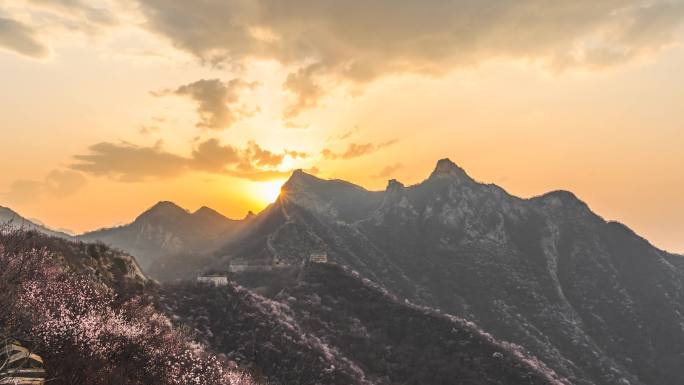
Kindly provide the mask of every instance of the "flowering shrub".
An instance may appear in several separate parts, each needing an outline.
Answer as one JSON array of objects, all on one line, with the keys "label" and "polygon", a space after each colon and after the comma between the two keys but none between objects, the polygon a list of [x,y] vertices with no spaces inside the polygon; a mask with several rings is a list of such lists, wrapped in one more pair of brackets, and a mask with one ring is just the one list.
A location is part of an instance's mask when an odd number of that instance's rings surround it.
[{"label": "flowering shrub", "polygon": [[45,358],[48,371],[55,384],[90,384],[95,385],[126,384],[205,385],[212,384],[253,385],[251,378],[230,363],[206,352],[174,328],[166,317],[134,297],[120,303],[115,293],[108,286],[88,275],[68,268],[46,249],[28,249],[20,247],[22,234],[18,232],[8,235],[6,230],[0,240],[0,308],[4,309],[0,317],[0,332],[30,341],[34,350]]}]

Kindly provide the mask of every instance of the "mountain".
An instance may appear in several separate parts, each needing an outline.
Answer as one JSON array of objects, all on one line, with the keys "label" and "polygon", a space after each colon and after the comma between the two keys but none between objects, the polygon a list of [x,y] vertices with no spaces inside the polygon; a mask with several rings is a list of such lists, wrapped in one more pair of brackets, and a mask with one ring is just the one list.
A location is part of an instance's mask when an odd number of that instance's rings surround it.
[{"label": "mountain", "polygon": [[11,209],[6,207],[0,206],[0,224],[8,224],[15,228],[21,228],[25,230],[31,230],[40,232],[47,235],[68,239],[70,239],[72,236],[64,232],[51,229],[44,225],[36,221],[32,221],[23,217]]},{"label": "mountain", "polygon": [[325,253],[329,261],[355,270],[403,299],[472,321],[498,339],[520,344],[573,384],[664,385],[679,383],[684,374],[684,275],[682,257],[660,250],[620,223],[605,221],[569,191],[556,191],[529,199],[514,197],[496,185],[478,183],[452,161],[443,158],[425,181],[408,187],[392,179],[385,191],[373,192],[343,181],[321,179],[297,170],[287,182],[279,199],[242,229],[216,254],[224,267],[232,264],[249,265],[248,273],[233,274],[236,280],[250,287],[270,285],[278,271],[300,270],[312,253]]},{"label": "mountain", "polygon": [[103,229],[83,234],[77,239],[88,242],[98,241],[128,252],[136,256],[140,262],[141,266],[153,276],[178,268],[188,270],[192,270],[197,262],[198,257],[213,250],[226,241],[230,236],[244,221],[229,219],[209,207],[203,207],[192,213],[167,200],[158,203],[138,216],[132,223],[117,227]]},{"label": "mountain", "polygon": [[498,341],[465,320],[406,303],[340,265],[312,264],[305,267],[296,284],[283,291],[272,301],[231,283],[222,287],[194,283],[168,284],[161,287],[160,307],[181,324],[191,327],[204,344],[238,362],[247,363],[267,383],[275,385],[295,384],[304,385],[324,384],[357,385],[421,384],[425,385],[458,384],[498,385],[571,384],[514,345]]}]

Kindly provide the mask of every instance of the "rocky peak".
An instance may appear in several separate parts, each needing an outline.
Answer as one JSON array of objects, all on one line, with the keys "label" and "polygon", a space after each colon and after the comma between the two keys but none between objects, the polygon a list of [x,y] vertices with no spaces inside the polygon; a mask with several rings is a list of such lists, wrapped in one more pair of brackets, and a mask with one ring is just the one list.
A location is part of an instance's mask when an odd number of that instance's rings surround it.
[{"label": "rocky peak", "polygon": [[435,167],[429,178],[430,179],[462,178],[470,179],[467,175],[463,169],[447,158],[443,158],[438,161]]},{"label": "rocky peak", "polygon": [[292,174],[288,180],[283,184],[282,188],[282,192],[286,194],[308,189],[325,181],[313,175],[307,173],[301,169],[296,169]]},{"label": "rocky peak", "polygon": [[401,191],[405,188],[405,185],[395,179],[388,180],[388,184],[386,188],[386,193],[395,193]]}]

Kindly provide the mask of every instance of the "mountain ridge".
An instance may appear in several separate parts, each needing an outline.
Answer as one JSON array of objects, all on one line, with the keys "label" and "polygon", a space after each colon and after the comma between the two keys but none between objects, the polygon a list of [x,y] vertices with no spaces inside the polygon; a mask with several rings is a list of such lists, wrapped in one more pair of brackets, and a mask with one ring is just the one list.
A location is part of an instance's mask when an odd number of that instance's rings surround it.
[{"label": "mountain ridge", "polygon": [[675,267],[676,256],[657,249],[623,225],[605,221],[571,192],[560,190],[529,198],[517,198],[496,185],[478,183],[452,162],[444,158],[426,180],[408,187],[392,180],[384,191],[369,191],[347,183],[297,175],[297,180],[307,180],[308,189],[284,187],[280,198],[260,216],[248,233],[238,233],[219,253],[227,264],[235,256],[261,267],[276,260],[295,265],[315,253],[326,252],[329,261],[350,267],[408,300],[469,319],[500,338],[526,347],[558,372],[577,384],[670,385],[681,372],[678,351],[684,355],[684,332],[677,326],[684,323],[684,300],[684,278],[681,267]]},{"label": "mountain ridge", "polygon": [[131,223],[84,233],[75,238],[89,242],[98,241],[129,252],[136,256],[145,270],[151,270],[153,275],[157,273],[155,269],[166,268],[165,263],[173,261],[174,266],[181,266],[184,260],[189,261],[193,258],[204,255],[217,247],[234,231],[245,221],[231,219],[208,207],[204,206],[192,213],[170,201],[160,201],[139,215]]},{"label": "mountain ridge", "polygon": [[71,239],[73,236],[62,231],[52,229],[45,225],[36,221],[29,220],[10,208],[2,206],[0,206],[0,224],[10,224],[12,227],[21,228],[25,230],[34,230],[48,235],[66,239]]}]

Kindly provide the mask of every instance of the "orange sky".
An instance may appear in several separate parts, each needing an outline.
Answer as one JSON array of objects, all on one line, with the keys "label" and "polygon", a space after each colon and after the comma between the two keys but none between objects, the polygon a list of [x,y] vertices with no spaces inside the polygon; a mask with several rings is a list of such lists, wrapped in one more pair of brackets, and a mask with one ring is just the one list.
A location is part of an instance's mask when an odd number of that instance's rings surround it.
[{"label": "orange sky", "polygon": [[235,218],[262,209],[292,168],[316,169],[321,176],[345,179],[372,189],[383,189],[389,177],[416,184],[428,175],[438,158],[450,157],[477,180],[499,184],[513,194],[528,197],[556,189],[570,189],[606,219],[621,220],[660,247],[684,253],[684,86],[683,7],[679,2],[657,1],[646,4],[628,0],[539,5],[530,0],[509,3],[413,1],[370,7],[353,2],[335,3],[295,0],[287,10],[270,0],[258,0],[253,7],[239,1],[123,0],[80,2],[6,0],[0,8],[0,129],[0,204],[55,227],[83,231],[129,221],[158,200],[171,200],[191,210],[207,205]]}]

